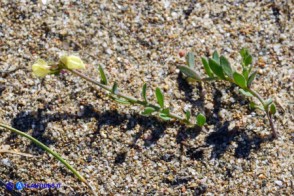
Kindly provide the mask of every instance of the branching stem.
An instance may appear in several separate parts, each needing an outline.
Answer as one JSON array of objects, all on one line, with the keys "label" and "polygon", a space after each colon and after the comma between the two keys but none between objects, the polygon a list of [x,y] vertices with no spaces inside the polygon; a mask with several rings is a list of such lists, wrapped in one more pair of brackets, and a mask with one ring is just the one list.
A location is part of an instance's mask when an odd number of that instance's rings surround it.
[{"label": "branching stem", "polygon": [[269,114],[269,109],[267,105],[265,103],[264,99],[255,91],[249,88],[247,88],[243,90],[247,90],[249,92],[260,101],[263,107],[267,117],[269,121],[272,132],[274,138],[277,138],[277,133],[275,129],[273,121],[270,112]]},{"label": "branching stem", "polygon": [[[131,96],[129,96],[119,92],[113,94],[120,98],[123,98],[131,102],[131,103],[135,103],[141,105],[145,107],[151,107],[155,109],[155,111],[160,112],[161,110],[161,108],[159,106],[143,101],[137,99]],[[67,70],[78,76],[86,80],[91,83],[96,85],[109,92],[112,94],[112,87],[107,85],[105,85],[83,74],[75,70],[71,70],[69,69]],[[193,125],[193,123],[189,121],[188,121],[184,118],[172,113],[169,113],[168,116],[174,119],[176,119],[185,124],[192,125]]]}]

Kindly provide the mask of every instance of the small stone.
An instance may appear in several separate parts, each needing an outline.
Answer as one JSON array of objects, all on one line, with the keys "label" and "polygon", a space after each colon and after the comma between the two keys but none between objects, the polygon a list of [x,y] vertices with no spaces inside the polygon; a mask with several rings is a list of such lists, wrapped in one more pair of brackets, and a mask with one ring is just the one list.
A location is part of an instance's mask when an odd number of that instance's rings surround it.
[{"label": "small stone", "polygon": [[279,180],[277,180],[276,179],[275,184],[281,187],[283,186],[283,182]]},{"label": "small stone", "polygon": [[186,53],[184,50],[180,50],[179,52],[179,56],[182,57],[184,57]]},{"label": "small stone", "polygon": [[2,163],[6,166],[10,167],[11,166],[11,162],[8,158],[4,158],[3,160],[2,158]]},{"label": "small stone", "polygon": [[106,139],[107,137],[107,135],[103,132],[105,131],[101,131],[100,134],[102,138]]},{"label": "small stone", "polygon": [[261,179],[266,179],[266,176],[263,174],[261,174],[257,177]]}]

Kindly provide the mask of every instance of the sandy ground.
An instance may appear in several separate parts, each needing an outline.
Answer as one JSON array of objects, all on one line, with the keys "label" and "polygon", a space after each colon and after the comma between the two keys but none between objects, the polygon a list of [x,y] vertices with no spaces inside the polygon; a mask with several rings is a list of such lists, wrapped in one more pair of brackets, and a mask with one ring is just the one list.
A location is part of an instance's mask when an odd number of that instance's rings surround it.
[{"label": "sandy ground", "polygon": [[[237,0],[219,1],[98,1],[15,1],[1,0],[0,7],[0,120],[32,135],[59,153],[91,183],[99,194],[130,195],[202,195],[293,195],[293,169],[294,140],[293,123],[294,37],[293,4],[291,0],[279,1],[241,1]],[[89,189],[78,181],[63,165],[27,140],[1,129],[0,134],[0,149],[14,150],[35,156],[31,157],[0,153],[0,195],[91,195]],[[163,122],[158,118],[141,116],[142,107],[121,105],[114,102],[100,89],[69,73],[38,79],[31,74],[31,65],[38,58],[54,61],[63,53],[79,55],[87,64],[85,74],[98,80],[97,64],[103,65],[111,84],[116,80],[122,92],[139,98],[142,85],[146,82],[148,86],[147,94],[150,101],[155,103],[154,92],[156,87],[163,88],[167,103],[177,115],[183,115],[183,109],[191,109],[194,116],[199,112],[204,112],[209,122],[203,129],[190,129],[175,121]],[[277,140],[268,139],[271,131],[264,114],[248,109],[248,100],[239,94],[236,86],[223,82],[200,84],[189,84],[180,75],[176,65],[183,64],[185,60],[178,55],[180,50],[190,51],[196,54],[196,70],[204,74],[200,61],[200,56],[210,56],[215,49],[228,57],[231,63],[238,68],[240,60],[238,52],[242,47],[247,47],[253,55],[255,68],[259,74],[253,86],[263,97],[272,97],[278,104],[278,111],[274,118],[279,135]],[[61,188],[49,189],[28,189],[9,192],[5,187],[6,182],[61,183]]]}]

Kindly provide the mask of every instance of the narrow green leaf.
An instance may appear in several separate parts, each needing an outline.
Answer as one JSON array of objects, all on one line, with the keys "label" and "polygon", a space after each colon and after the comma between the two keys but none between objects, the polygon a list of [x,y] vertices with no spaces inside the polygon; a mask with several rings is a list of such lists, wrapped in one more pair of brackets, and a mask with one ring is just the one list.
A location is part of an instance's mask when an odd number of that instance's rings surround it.
[{"label": "narrow green leaf", "polygon": [[186,56],[186,62],[188,67],[192,69],[196,68],[195,67],[195,58],[193,53],[189,52],[188,53]]},{"label": "narrow green leaf", "polygon": [[273,102],[271,98],[270,98],[266,100],[264,102],[266,108]]},{"label": "narrow green leaf", "polygon": [[186,75],[187,76],[192,78],[196,80],[201,80],[200,76],[193,70],[190,68],[186,66],[179,66],[180,71]]},{"label": "narrow green leaf", "polygon": [[248,50],[246,48],[242,48],[240,51],[240,56],[241,54],[242,59],[245,59],[249,54]]},{"label": "narrow green leaf", "polygon": [[242,88],[246,88],[247,86],[246,80],[243,75],[242,75],[237,72],[236,71],[233,75],[234,80],[236,84]]},{"label": "narrow green leaf", "polygon": [[166,108],[162,110],[161,113],[163,113],[169,115],[170,111],[170,109],[168,108]]},{"label": "narrow green leaf", "polygon": [[214,51],[213,55],[213,59],[219,64],[220,62],[219,55],[217,51]]},{"label": "narrow green leaf", "polygon": [[145,82],[142,88],[142,93],[141,94],[143,98],[146,103],[148,102],[147,99],[146,94],[147,86]]},{"label": "narrow green leaf", "polygon": [[251,109],[258,109],[264,111],[263,107],[253,102],[250,102],[249,107]]},{"label": "narrow green leaf", "polygon": [[0,122],[0,127],[3,128],[7,129],[10,131],[15,133],[28,139],[34,143],[39,147],[46,151],[48,153],[52,155],[58,160],[67,168],[80,180],[88,186],[90,187],[90,186],[87,182],[84,177],[79,174],[73,167],[56,152],[51,149],[41,142],[28,134],[23,132],[19,130],[4,124]]},{"label": "narrow green leaf", "polygon": [[105,85],[107,85],[108,84],[106,76],[103,69],[101,65],[99,65],[99,70],[101,79],[101,83]]},{"label": "narrow green leaf", "polygon": [[249,52],[246,48],[244,48],[240,50],[240,54],[242,57],[242,64],[243,68],[245,65],[245,67],[252,63],[252,57]]},{"label": "narrow green leaf", "polygon": [[210,77],[214,77],[214,75],[209,66],[208,62],[206,58],[202,57],[201,60],[202,58],[202,63],[204,67],[206,74]]},{"label": "narrow green leaf", "polygon": [[164,113],[159,113],[159,117],[164,120],[166,121],[172,119],[169,117],[170,116]]},{"label": "narrow green leaf", "polygon": [[270,112],[271,114],[275,114],[276,112],[276,107],[274,103],[273,102],[270,106]]},{"label": "narrow green leaf", "polygon": [[149,115],[156,111],[154,108],[150,107],[146,107],[142,113],[142,115]]},{"label": "narrow green leaf", "polygon": [[232,76],[233,71],[232,70],[231,66],[228,60],[223,56],[221,56],[220,59],[220,64],[225,74],[231,78]]},{"label": "narrow green leaf", "polygon": [[118,86],[116,82],[113,83],[115,84],[113,84],[111,92],[114,94],[117,94],[118,92]]},{"label": "narrow green leaf", "polygon": [[191,116],[191,113],[188,109],[185,113],[186,117],[186,120],[189,121]]},{"label": "narrow green leaf", "polygon": [[216,75],[220,78],[225,80],[225,78],[222,67],[214,60],[210,58],[209,61],[209,65],[211,69],[214,73]]},{"label": "narrow green leaf", "polygon": [[200,125],[200,127],[204,125],[206,122],[206,117],[202,114],[198,114],[196,118],[196,121],[198,122],[196,122],[199,127]]},{"label": "narrow green leaf", "polygon": [[253,64],[251,64],[251,66],[249,68],[249,74],[250,74],[253,67]]},{"label": "narrow green leaf", "polygon": [[248,88],[250,88],[253,81],[254,80],[257,73],[256,71],[254,72],[249,76],[248,80],[247,84],[248,82],[247,86],[248,84]]},{"label": "narrow green leaf", "polygon": [[164,96],[160,89],[161,88],[156,88],[156,95],[157,101],[161,108],[164,108]]},{"label": "narrow green leaf", "polygon": [[252,63],[252,57],[253,56],[249,55],[244,59],[244,63],[246,67],[247,66]]},{"label": "narrow green leaf", "polygon": [[254,96],[249,92],[242,89],[239,89],[239,92],[244,95],[250,97]]},{"label": "narrow green leaf", "polygon": [[131,104],[131,102],[123,98],[114,98],[115,101],[122,104]]},{"label": "narrow green leaf", "polygon": [[246,80],[248,80],[248,77],[249,73],[247,68],[245,67],[243,67],[242,75],[243,75]]}]

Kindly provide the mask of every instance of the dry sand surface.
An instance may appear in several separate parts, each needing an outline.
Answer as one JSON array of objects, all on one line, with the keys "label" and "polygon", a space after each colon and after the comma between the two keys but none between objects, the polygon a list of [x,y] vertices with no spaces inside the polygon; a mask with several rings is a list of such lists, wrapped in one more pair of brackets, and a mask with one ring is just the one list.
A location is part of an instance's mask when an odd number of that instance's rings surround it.
[{"label": "dry sand surface", "polygon": [[[240,0],[210,1],[197,0],[185,1],[118,1],[102,1],[0,0],[0,120],[35,137],[59,153],[85,177],[100,195],[237,195],[293,195],[294,181],[293,155],[294,151],[293,113],[294,95],[293,87],[294,73],[293,59],[294,53],[294,6],[291,0],[244,1]],[[90,195],[91,191],[60,163],[28,140],[0,129],[0,148],[33,155],[32,157],[2,152],[0,156],[0,195]],[[167,104],[177,115],[183,115],[183,109],[191,109],[193,116],[203,111],[207,118],[207,124],[202,128],[188,128],[176,121],[164,122],[155,116],[146,117],[139,114],[144,109],[140,106],[122,105],[112,101],[104,91],[69,73],[47,76],[42,80],[31,74],[31,64],[39,58],[55,62],[62,53],[79,55],[88,66],[83,73],[95,79],[100,80],[96,65],[100,64],[104,67],[110,83],[117,81],[120,91],[138,98],[143,84],[148,83],[147,97],[155,104],[154,92],[156,87],[163,89]],[[209,56],[216,50],[228,57],[232,65],[240,66],[239,50],[246,46],[254,57],[254,67],[259,73],[252,87],[264,97],[272,97],[278,106],[273,120],[280,136],[272,141],[268,122],[263,113],[249,109],[249,100],[238,93],[238,87],[225,82],[200,83],[190,84],[181,76],[176,66],[185,63],[185,59],[179,57],[179,50],[192,51],[196,56],[196,70],[203,74],[200,57]],[[5,187],[5,183],[19,181],[30,183],[61,183],[61,188],[49,189],[27,189],[9,192]]]}]

